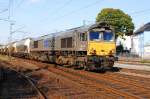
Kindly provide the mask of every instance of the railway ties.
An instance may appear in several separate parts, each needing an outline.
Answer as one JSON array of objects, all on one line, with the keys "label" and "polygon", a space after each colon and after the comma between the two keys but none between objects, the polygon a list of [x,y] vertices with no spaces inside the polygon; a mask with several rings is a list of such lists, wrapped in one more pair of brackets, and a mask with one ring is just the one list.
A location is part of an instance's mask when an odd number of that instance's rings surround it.
[{"label": "railway ties", "polygon": [[[129,98],[136,99],[140,97],[133,95],[130,95],[132,94],[126,92],[122,92],[116,89],[101,83],[87,77],[82,75],[82,77],[73,73],[69,73],[67,70],[66,72],[63,68],[63,72],[62,70],[60,71],[59,69],[56,73],[56,70],[49,69],[50,71],[56,74],[66,77],[71,80],[76,82],[82,84],[82,86],[89,87],[91,90],[96,91],[97,89],[97,94],[102,95],[104,95],[110,98],[114,97],[115,98],[122,98],[131,99]],[[103,94],[100,93],[102,92]]]},{"label": "railway ties", "polygon": [[0,65],[2,66],[1,69],[1,82],[0,87],[1,85],[0,92],[0,99],[45,99],[45,97],[43,95],[30,80],[29,78],[28,78],[24,75],[12,69],[8,68],[3,68],[8,66],[4,66]]},{"label": "railway ties", "polygon": [[[128,99],[130,95],[131,97],[129,98],[133,97],[131,98],[149,98],[150,96],[150,89],[143,86],[138,85],[138,83],[136,86],[135,82],[133,85],[132,82],[128,83],[124,82],[126,81],[122,82],[121,79],[117,80],[116,80],[117,78],[113,80],[114,77],[111,78],[111,75],[108,76],[107,74],[107,76],[99,75],[100,76],[96,78],[95,74],[94,76],[86,75],[84,74],[83,76],[83,73],[77,72],[79,73],[71,72],[71,70],[61,69],[59,70],[61,70],[71,74],[75,76],[79,76],[83,78],[84,78],[84,80],[88,82],[88,85],[91,80],[91,85],[89,86],[93,87],[91,86],[96,85],[98,87],[102,87],[97,84],[99,84],[104,85],[102,86],[106,86],[101,88],[108,90],[106,91],[110,91],[116,94],[120,94],[118,95],[123,96],[127,98],[128,96]],[[64,76],[66,76],[65,74]],[[79,81],[79,78],[78,79]]]},{"label": "railway ties", "polygon": [[[149,89],[142,85],[138,83],[137,82],[137,81],[130,79],[123,79],[123,77],[121,75],[117,74],[118,76],[118,78],[114,72],[113,75],[108,75],[108,72],[104,77],[103,74],[100,74],[82,71],[76,71],[74,70],[61,67],[54,68],[49,65],[49,69],[51,73],[52,72],[58,75],[60,75],[69,79],[73,81],[74,82],[78,83],[83,86],[86,87],[90,87],[87,89],[92,88],[90,89],[96,92],[97,90],[97,93],[101,94],[101,93],[107,97],[108,96],[109,98],[113,96],[118,98],[149,98]],[[37,62],[38,63],[34,62],[38,67],[38,65],[47,66],[48,64]],[[61,71],[57,72],[55,72],[59,70]],[[131,81],[129,82],[127,84],[127,81]],[[31,60],[30,62],[32,63]],[[117,79],[119,80],[116,80]]]},{"label": "railway ties", "polygon": [[[115,73],[108,72],[104,74],[102,74],[90,72],[79,70],[75,70],[58,66],[57,68],[53,68],[55,67],[51,64],[44,63],[32,61],[30,60],[23,60],[25,63],[25,61],[31,64],[33,64],[38,67],[39,67],[39,69],[27,73],[32,78],[36,80],[36,77],[32,77],[32,72],[34,75],[36,71],[38,75],[40,71],[41,72],[44,74],[48,73],[49,74],[43,77],[52,77],[56,79],[51,79],[52,82],[42,82],[38,84],[41,85],[42,91],[45,90],[47,90],[57,96],[59,96],[59,95],[65,98],[68,97],[70,97],[71,98],[76,96],[78,98],[76,99],[92,98],[96,99],[94,98],[102,99],[100,98],[107,99],[141,99],[141,98],[145,99],[149,99],[150,97],[150,86],[149,88],[150,83],[150,79],[148,79],[140,77],[129,76],[117,73],[113,72]],[[74,91],[74,88],[78,88],[76,89]],[[141,79],[141,83],[140,81]],[[62,84],[63,82],[63,86]]]},{"label": "railway ties", "polygon": [[94,74],[94,76],[90,75],[89,75],[92,79],[92,77],[96,79],[102,80],[102,79],[109,82],[113,82],[112,83],[111,87],[113,87],[119,90],[120,90],[124,91],[129,92],[134,95],[141,97],[142,97],[146,98],[144,97],[150,98],[150,81],[149,84],[147,82],[143,82],[143,85],[140,81],[136,81],[131,79],[127,79],[127,76],[126,78],[121,76],[122,75],[115,76],[117,75],[110,75],[112,74],[108,75],[109,74],[105,75],[107,74],[102,75]]}]

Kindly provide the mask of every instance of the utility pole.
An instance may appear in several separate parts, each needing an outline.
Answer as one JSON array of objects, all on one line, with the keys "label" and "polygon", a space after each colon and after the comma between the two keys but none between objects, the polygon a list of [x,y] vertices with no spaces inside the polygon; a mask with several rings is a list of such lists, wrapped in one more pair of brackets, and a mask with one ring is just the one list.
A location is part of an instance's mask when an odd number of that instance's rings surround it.
[{"label": "utility pole", "polygon": [[95,21],[85,20],[83,20],[83,26],[87,26],[86,25],[95,23]]},{"label": "utility pole", "polygon": [[11,46],[12,40],[12,33],[13,35],[12,30],[14,23],[10,21],[10,28],[9,26],[10,32],[9,30],[10,34],[9,43],[10,44],[9,47],[9,58],[11,61],[11,52],[12,44]]},{"label": "utility pole", "polygon": [[13,9],[12,4],[13,6],[13,0],[9,0],[9,13],[8,17],[9,23],[10,24],[9,27],[9,35],[10,33],[9,42],[9,50],[8,48],[9,52],[10,53],[8,53],[10,61],[11,61],[11,50],[12,36],[12,28],[14,27],[11,27],[15,24],[11,21],[12,7]]},{"label": "utility pole", "polygon": [[87,25],[86,24],[86,20],[83,20],[83,26]]}]

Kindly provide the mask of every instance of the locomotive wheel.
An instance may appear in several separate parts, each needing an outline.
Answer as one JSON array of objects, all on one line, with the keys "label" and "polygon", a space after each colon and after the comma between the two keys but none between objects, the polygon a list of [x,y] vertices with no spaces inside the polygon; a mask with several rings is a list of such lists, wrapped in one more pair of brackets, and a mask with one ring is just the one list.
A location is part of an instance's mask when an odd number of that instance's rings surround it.
[{"label": "locomotive wheel", "polygon": [[91,62],[87,62],[86,66],[84,66],[84,70],[89,71],[92,69],[89,67],[93,66],[93,63]]},{"label": "locomotive wheel", "polygon": [[84,68],[85,71],[90,71],[90,70],[86,65]]},{"label": "locomotive wheel", "polygon": [[113,61],[109,63],[109,66],[112,67],[114,66],[114,61]]}]

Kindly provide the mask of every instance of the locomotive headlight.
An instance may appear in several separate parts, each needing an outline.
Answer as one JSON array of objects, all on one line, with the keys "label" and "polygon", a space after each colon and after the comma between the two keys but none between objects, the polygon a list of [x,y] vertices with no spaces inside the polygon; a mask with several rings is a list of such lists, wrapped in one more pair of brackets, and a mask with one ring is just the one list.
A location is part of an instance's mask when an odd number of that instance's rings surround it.
[{"label": "locomotive headlight", "polygon": [[109,54],[111,55],[115,53],[115,50],[113,49],[111,50],[110,50]]},{"label": "locomotive headlight", "polygon": [[112,52],[115,53],[115,49],[112,49]]},{"label": "locomotive headlight", "polygon": [[90,54],[95,55],[97,54],[95,53],[97,53],[95,49],[92,48],[90,51]]},{"label": "locomotive headlight", "polygon": [[109,53],[111,56],[113,53],[111,49]]}]

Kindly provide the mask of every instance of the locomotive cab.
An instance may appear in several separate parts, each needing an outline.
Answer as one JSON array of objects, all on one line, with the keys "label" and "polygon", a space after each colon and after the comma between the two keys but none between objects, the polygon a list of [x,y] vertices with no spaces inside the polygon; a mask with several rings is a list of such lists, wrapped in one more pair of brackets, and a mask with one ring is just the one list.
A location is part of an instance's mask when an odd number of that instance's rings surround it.
[{"label": "locomotive cab", "polygon": [[99,32],[97,28],[97,31],[91,31],[89,32],[88,51],[88,55],[97,55],[101,56],[106,55],[114,55],[115,53],[115,46],[114,33],[109,30],[107,30],[101,31],[99,28]]},{"label": "locomotive cab", "polygon": [[95,25],[95,26],[90,28],[88,34],[88,39],[87,56],[87,64],[86,68],[90,69],[91,70],[99,70],[110,67],[113,67],[115,59],[116,46],[115,43],[115,35],[112,30],[108,25],[103,23],[102,25],[100,24]]}]

